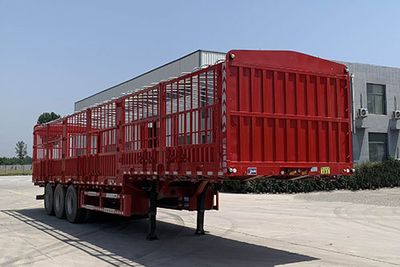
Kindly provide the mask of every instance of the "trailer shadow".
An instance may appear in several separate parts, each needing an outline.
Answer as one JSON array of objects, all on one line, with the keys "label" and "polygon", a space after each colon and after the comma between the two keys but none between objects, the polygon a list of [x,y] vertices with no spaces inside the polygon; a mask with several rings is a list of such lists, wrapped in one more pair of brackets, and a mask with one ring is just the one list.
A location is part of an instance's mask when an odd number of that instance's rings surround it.
[{"label": "trailer shadow", "polygon": [[[135,266],[139,264],[150,266],[170,265],[175,266],[226,266],[230,265],[239,266],[243,265],[254,266],[271,266],[317,260],[313,257],[229,239],[211,234],[203,236],[193,236],[194,229],[180,225],[179,218],[175,218],[178,224],[169,223],[158,221],[158,231],[160,240],[151,242],[145,240],[147,228],[147,220],[122,219],[118,217],[101,215],[96,219],[92,219],[89,223],[72,225],[66,221],[49,216],[40,208],[35,209],[3,210],[2,212],[61,241],[105,262],[106,264],[116,266]],[[54,248],[39,248],[44,253],[48,250],[54,252]]]}]

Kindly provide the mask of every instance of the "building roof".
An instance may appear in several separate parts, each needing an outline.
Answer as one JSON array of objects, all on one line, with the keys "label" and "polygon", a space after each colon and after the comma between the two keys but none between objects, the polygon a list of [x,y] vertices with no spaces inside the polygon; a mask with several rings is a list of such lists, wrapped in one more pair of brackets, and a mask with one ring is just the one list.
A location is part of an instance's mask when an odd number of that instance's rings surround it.
[{"label": "building roof", "polygon": [[206,64],[213,64],[218,60],[225,57],[226,53],[206,50],[197,50],[193,52],[139,75],[133,78],[115,85],[75,102],[75,111],[79,111],[92,105],[98,103],[108,100],[112,97],[116,97],[131,90],[135,91],[143,88],[143,86],[147,86],[152,83],[167,79],[171,77],[178,76],[184,72],[189,72],[193,70],[193,68],[199,67]]}]

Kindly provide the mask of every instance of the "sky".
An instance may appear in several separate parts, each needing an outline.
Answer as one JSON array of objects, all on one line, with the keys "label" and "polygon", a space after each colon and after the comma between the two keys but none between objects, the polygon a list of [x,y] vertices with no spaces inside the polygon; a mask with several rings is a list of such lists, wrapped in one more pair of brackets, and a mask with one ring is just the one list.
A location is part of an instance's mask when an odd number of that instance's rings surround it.
[{"label": "sky", "polygon": [[400,67],[400,1],[356,0],[352,1],[338,0],[302,0],[252,1],[218,0],[187,1],[80,0],[56,1],[52,0],[0,0],[0,156],[15,156],[15,142],[22,140],[28,144],[28,152],[31,153],[33,127],[41,112],[54,112],[63,115],[72,114],[74,102],[111,86],[117,84],[198,49],[212,50],[224,52],[235,49],[293,50],[328,59]]}]

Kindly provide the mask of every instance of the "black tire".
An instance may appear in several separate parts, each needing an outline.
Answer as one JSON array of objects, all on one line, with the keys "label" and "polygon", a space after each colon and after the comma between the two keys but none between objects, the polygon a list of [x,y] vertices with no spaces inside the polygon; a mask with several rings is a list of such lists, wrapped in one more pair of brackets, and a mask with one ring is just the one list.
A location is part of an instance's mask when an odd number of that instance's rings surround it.
[{"label": "black tire", "polygon": [[54,215],[54,189],[52,185],[48,183],[45,187],[45,188],[44,207],[47,214],[50,215]]},{"label": "black tire", "polygon": [[65,200],[65,210],[66,216],[68,221],[72,223],[80,223],[86,220],[87,216],[87,212],[86,209],[80,208],[79,209],[79,204],[77,191],[75,187],[72,185],[70,185],[67,190]]},{"label": "black tire", "polygon": [[60,184],[58,184],[55,189],[54,194],[54,211],[57,218],[64,219],[65,217],[65,188]]}]

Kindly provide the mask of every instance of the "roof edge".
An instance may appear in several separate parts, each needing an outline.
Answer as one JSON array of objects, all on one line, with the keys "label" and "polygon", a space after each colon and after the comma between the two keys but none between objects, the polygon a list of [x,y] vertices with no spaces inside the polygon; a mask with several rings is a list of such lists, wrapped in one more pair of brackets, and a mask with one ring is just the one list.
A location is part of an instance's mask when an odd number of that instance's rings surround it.
[{"label": "roof edge", "polygon": [[112,86],[102,90],[98,92],[81,99],[75,102],[74,105],[75,105],[90,98],[108,91],[119,86],[124,84],[141,77],[152,72],[164,67],[170,64],[174,63],[194,54],[200,52],[200,53],[204,52],[215,53],[226,54],[225,52],[221,52],[209,50],[205,50],[199,49],[180,57],[174,60],[164,64],[160,66],[145,72],[130,79]]}]

